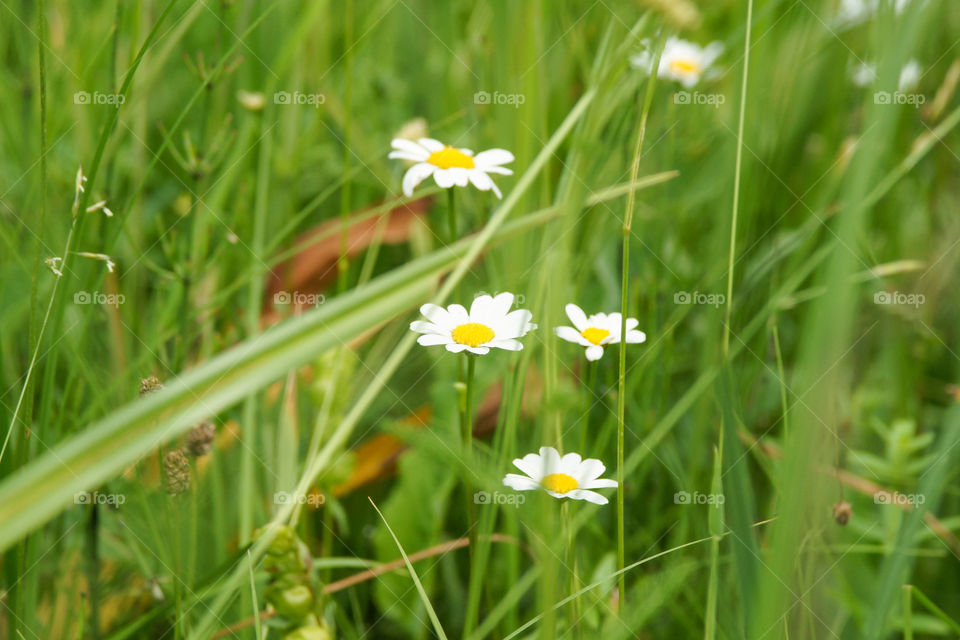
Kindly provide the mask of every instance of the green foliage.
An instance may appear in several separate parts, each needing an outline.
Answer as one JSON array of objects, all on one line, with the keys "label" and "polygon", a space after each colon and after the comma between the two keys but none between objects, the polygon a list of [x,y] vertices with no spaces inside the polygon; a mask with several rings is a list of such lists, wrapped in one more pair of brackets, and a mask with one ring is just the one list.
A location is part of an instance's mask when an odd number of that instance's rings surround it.
[{"label": "green foliage", "polygon": [[[0,444],[0,637],[5,638],[384,638],[841,638],[946,637],[959,630],[957,457],[960,453],[956,274],[960,258],[956,41],[960,17],[948,1],[873,2],[875,14],[841,21],[840,2],[563,2],[154,0],[103,2],[37,1],[0,5],[0,176]],[[480,291],[519,293],[538,326],[519,353],[497,350],[476,360],[476,434],[468,451],[458,429],[457,359],[441,347],[419,347],[408,327],[423,302],[466,304]],[[493,175],[504,197],[470,187],[455,190],[461,237],[448,243],[448,196],[428,178],[412,197],[400,196],[405,163],[387,158],[392,137],[422,127],[431,136],[462,148],[511,150],[513,176]],[[604,461],[606,478],[617,478],[618,410],[623,412],[623,490],[603,489],[610,505],[556,500],[541,491],[515,493],[501,484],[514,459],[547,444]],[[589,370],[582,349],[553,335],[570,301],[590,312],[626,310],[648,339],[626,347],[622,379],[615,345]],[[713,69],[692,87],[641,72],[629,59],[672,36],[724,48]],[[323,302],[293,314],[273,294],[307,291]],[[327,271],[295,286],[288,268],[313,260]],[[895,91],[902,67],[914,58],[922,69],[916,87]],[[345,256],[344,222],[362,229],[360,248]],[[876,64],[877,76],[861,88],[850,77],[863,62]],[[623,571],[618,571],[617,498],[623,498]],[[390,209],[410,206],[410,224],[386,224]],[[845,527],[831,517],[840,500],[851,506]],[[139,397],[137,388],[152,375],[163,387]]]}]

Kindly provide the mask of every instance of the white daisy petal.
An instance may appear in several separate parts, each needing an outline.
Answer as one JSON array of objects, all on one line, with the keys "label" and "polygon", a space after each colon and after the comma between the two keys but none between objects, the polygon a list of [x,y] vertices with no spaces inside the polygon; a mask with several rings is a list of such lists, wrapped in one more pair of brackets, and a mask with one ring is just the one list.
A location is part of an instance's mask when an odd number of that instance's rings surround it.
[{"label": "white daisy petal", "polygon": [[554,328],[557,336],[564,340],[586,347],[592,346],[592,344],[575,329],[571,327],[563,326]]},{"label": "white daisy petal", "polygon": [[465,187],[469,182],[469,176],[471,172],[466,169],[455,167],[448,170],[453,181],[456,186]]},{"label": "white daisy petal", "polygon": [[543,478],[543,463],[540,455],[536,453],[530,453],[522,458],[514,459],[513,464],[520,470],[538,482]]},{"label": "white daisy petal", "polygon": [[645,332],[634,330],[632,331],[628,331],[625,342],[636,344],[645,342],[646,338]]},{"label": "white daisy petal", "polygon": [[398,152],[404,152],[416,156],[421,160],[426,160],[430,153],[423,147],[412,141],[398,138],[391,141],[391,146]]},{"label": "white daisy petal", "polygon": [[598,478],[582,484],[580,486],[584,489],[611,488],[615,488],[618,487],[618,481],[611,479],[604,479]]},{"label": "white daisy petal", "polygon": [[622,316],[619,312],[615,312],[610,314],[606,318],[606,327],[613,333],[619,335],[621,329],[622,323]]},{"label": "white daisy petal", "polygon": [[609,503],[608,499],[600,494],[589,490],[573,490],[566,495],[573,499],[585,500],[598,505],[605,505]]},{"label": "white daisy petal", "polygon": [[431,153],[444,150],[445,145],[437,140],[430,138],[420,138],[418,141],[419,145],[421,146]]},{"label": "white daisy petal", "polygon": [[442,328],[431,322],[418,320],[411,323],[409,328],[416,333],[442,335],[449,337],[449,331]]},{"label": "white daisy petal", "polygon": [[491,149],[478,153],[474,159],[477,166],[481,168],[506,164],[514,161],[514,157],[512,153],[503,149]]},{"label": "white daisy petal", "polygon": [[459,353],[468,349],[470,346],[461,344],[454,342],[450,342],[445,345],[447,350],[453,353]]},{"label": "white daisy petal", "polygon": [[459,151],[465,155],[469,156],[473,156],[474,155],[473,151],[467,148],[460,148]]},{"label": "white daisy petal", "polygon": [[536,325],[531,322],[532,316],[531,312],[525,309],[519,309],[509,313],[500,320],[494,330],[499,338],[505,339],[520,338],[536,328]]},{"label": "white daisy petal", "polygon": [[489,311],[498,315],[504,315],[509,313],[515,298],[514,294],[507,292],[501,292],[492,299],[492,303]]},{"label": "white daisy petal", "polygon": [[418,344],[425,346],[447,345],[451,343],[451,339],[448,335],[432,334],[424,334],[419,336],[417,340]]},{"label": "white daisy petal", "polygon": [[544,475],[547,475],[558,472],[560,469],[561,458],[559,453],[555,448],[548,446],[544,446],[539,449],[540,456],[543,462]]},{"label": "white daisy petal", "polygon": [[488,346],[512,351],[519,351],[523,349],[523,345],[518,340],[512,339],[507,339],[503,340],[495,340],[488,343]]},{"label": "white daisy petal", "polygon": [[484,173],[493,173],[503,175],[513,175],[513,171],[507,168],[503,167],[487,166],[489,167],[483,167],[482,170]]},{"label": "white daisy petal", "polygon": [[490,351],[489,347],[485,346],[471,347],[467,346],[466,350],[471,353],[478,355],[486,355]]},{"label": "white daisy petal", "polygon": [[[441,169],[434,167],[433,176],[437,185],[442,188],[449,188],[455,185],[455,174],[453,170],[447,169]],[[434,165],[428,165],[432,167]]]},{"label": "white daisy petal", "polygon": [[493,297],[485,294],[480,296],[475,297],[470,308],[470,316],[471,320],[481,320],[487,313],[493,303]]},{"label": "white daisy petal", "polygon": [[414,165],[408,169],[403,178],[402,183],[403,193],[408,197],[412,196],[414,190],[418,184],[435,172],[436,167],[425,162]]},{"label": "white daisy petal", "polygon": [[724,47],[722,43],[718,41],[714,41],[707,45],[701,52],[701,59],[704,67],[710,67],[722,53],[724,49]]},{"label": "white daisy petal", "polygon": [[494,190],[495,186],[491,178],[485,173],[481,171],[473,170],[468,172],[470,182],[478,189],[482,191]]},{"label": "white daisy petal", "polygon": [[519,491],[525,491],[540,489],[539,481],[533,479],[528,477],[515,474],[507,474],[502,481],[504,485]]},{"label": "white daisy petal", "polygon": [[565,310],[568,317],[578,331],[583,331],[589,327],[588,326],[586,315],[580,307],[572,303],[566,305]]},{"label": "white daisy petal", "polygon": [[434,304],[427,303],[421,306],[420,313],[437,326],[444,329],[451,329],[453,326],[451,315],[446,309]]},{"label": "white daisy petal", "polygon": [[388,158],[393,159],[398,159],[407,160],[413,162],[422,162],[426,159],[420,154],[415,154],[404,151],[393,151],[388,154]]},{"label": "white daisy petal", "polygon": [[579,484],[584,487],[590,482],[595,480],[604,473],[605,469],[604,463],[598,459],[590,458],[583,461],[579,470],[579,474],[576,478]]},{"label": "white daisy petal", "polygon": [[653,63],[654,60],[652,54],[648,51],[643,51],[630,57],[629,59],[631,66],[635,67],[648,74],[652,71]]},{"label": "white daisy petal", "polygon": [[582,462],[581,456],[578,453],[572,452],[564,455],[561,459],[561,472],[576,478],[575,474],[579,473],[579,469]]},{"label": "white daisy petal", "polygon": [[586,356],[589,361],[594,361],[598,360],[602,357],[603,353],[603,347],[598,345],[590,345],[586,350]]},{"label": "white daisy petal", "polygon": [[453,326],[466,323],[470,321],[470,316],[465,307],[459,304],[451,304],[447,309],[451,319]]}]

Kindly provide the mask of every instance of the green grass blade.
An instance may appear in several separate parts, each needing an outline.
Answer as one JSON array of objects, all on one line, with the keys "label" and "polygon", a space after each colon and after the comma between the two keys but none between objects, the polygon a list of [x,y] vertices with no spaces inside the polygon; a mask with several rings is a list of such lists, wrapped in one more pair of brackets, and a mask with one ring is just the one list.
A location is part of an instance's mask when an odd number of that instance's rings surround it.
[{"label": "green grass blade", "polygon": [[389,524],[372,499],[368,498],[371,504],[377,512],[397,546],[402,556],[411,577],[415,584],[423,604],[426,609],[436,633],[443,640],[447,638],[425,590],[415,570],[398,538],[397,538]]}]

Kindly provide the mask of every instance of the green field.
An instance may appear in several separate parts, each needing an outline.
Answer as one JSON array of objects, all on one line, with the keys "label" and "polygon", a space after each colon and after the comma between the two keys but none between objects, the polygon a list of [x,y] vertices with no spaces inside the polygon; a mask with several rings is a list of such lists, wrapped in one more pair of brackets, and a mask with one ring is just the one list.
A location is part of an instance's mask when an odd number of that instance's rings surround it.
[{"label": "green field", "polygon": [[953,0],[3,0],[0,11],[0,640],[483,638],[925,639],[960,637],[960,291],[960,15]]}]

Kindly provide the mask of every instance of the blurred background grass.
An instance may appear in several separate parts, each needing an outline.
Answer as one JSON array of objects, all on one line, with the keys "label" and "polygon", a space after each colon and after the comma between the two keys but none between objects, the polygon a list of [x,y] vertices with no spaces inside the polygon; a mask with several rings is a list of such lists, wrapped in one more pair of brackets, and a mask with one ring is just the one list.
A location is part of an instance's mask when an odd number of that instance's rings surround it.
[{"label": "blurred background grass", "polygon": [[[677,170],[678,177],[638,192],[631,240],[629,309],[649,338],[627,353],[627,564],[668,552],[627,572],[627,594],[616,594],[616,509],[526,495],[526,504],[478,504],[480,542],[471,561],[467,550],[443,550],[415,564],[447,635],[505,637],[538,615],[523,637],[950,637],[960,617],[956,402],[957,138],[960,17],[949,2],[916,0],[856,21],[838,21],[839,3],[773,0],[754,3],[743,140],[737,139],[747,2],[247,2],[43,2],[3,3],[0,270],[0,411],[7,441],[0,462],[0,491],[8,505],[0,603],[1,637],[204,637],[240,622],[228,637],[254,637],[253,613],[265,607],[269,562],[243,552],[258,527],[282,516],[310,551],[312,589],[400,557],[399,550],[366,498],[372,496],[408,554],[468,535],[460,484],[496,494],[512,460],[549,443],[602,459],[613,477],[616,457],[617,351],[609,349],[587,391],[582,350],[552,337],[568,301],[592,312],[619,309],[625,197],[605,190],[627,182],[647,79],[627,59],[665,34],[725,45],[714,76],[695,87],[716,104],[684,104],[668,80],[655,83],[639,176]],[[351,306],[334,327],[329,315],[402,268],[443,257],[446,198],[425,186],[397,237],[385,233],[388,210],[398,203],[403,166],[386,158],[391,139],[406,126],[462,147],[510,149],[516,176],[495,178],[507,198],[524,177],[531,180],[504,211],[510,222],[547,209],[547,215],[503,233],[468,269],[448,302],[469,301],[476,292],[514,291],[540,325],[519,354],[497,353],[478,362],[478,443],[473,462],[465,465],[456,425],[456,360],[441,350],[394,351],[439,278],[425,271],[413,295],[370,299],[363,316]],[[292,255],[322,257],[308,292],[323,296],[312,331],[334,345],[276,353],[258,376],[254,358],[242,389],[225,366],[212,384],[233,389],[231,401],[212,399],[187,375],[180,401],[137,399],[141,379],[155,374],[169,386],[239,342],[256,347],[272,323],[299,327],[272,293],[289,285],[279,264]],[[404,567],[320,597],[318,608],[334,637],[425,638],[432,634],[424,604]],[[165,493],[159,460],[201,416],[219,426],[212,453],[191,463],[192,490],[173,498]],[[330,272],[330,250],[304,234],[327,221],[328,238],[382,202],[374,235]],[[123,497],[123,504],[94,506],[50,499],[42,512],[27,480],[56,467],[79,490]],[[156,425],[150,439],[122,451],[75,445],[110,422],[120,438],[128,425]],[[458,192],[463,234],[482,228],[501,204],[488,192]],[[919,104],[884,104],[875,91],[894,92],[901,67],[912,58],[920,63]],[[739,142],[743,156],[731,301],[726,299],[735,158]],[[89,176],[83,206],[105,199],[113,214],[70,213],[79,166]],[[274,494],[314,486],[315,503],[284,513]],[[43,262],[70,251],[108,254],[118,267],[69,253],[59,279]],[[723,510],[678,501],[679,492],[724,495]],[[863,61],[877,64],[877,81],[857,88],[850,75]],[[578,103],[569,133],[527,172]],[[893,491],[923,498],[920,510],[886,504]],[[319,96],[322,104],[285,104],[283,94]],[[86,468],[126,468],[90,483]],[[601,582],[571,604],[554,605],[593,581]],[[83,294],[117,296],[115,304],[86,304]],[[837,524],[832,508],[850,503],[849,524]],[[96,98],[124,93],[119,109]],[[724,534],[711,555],[710,534]]]}]

